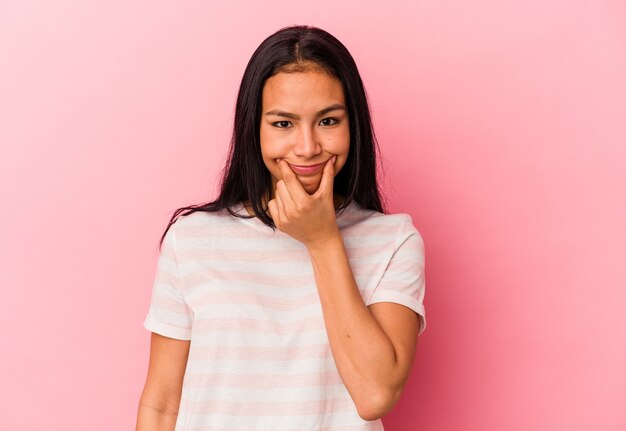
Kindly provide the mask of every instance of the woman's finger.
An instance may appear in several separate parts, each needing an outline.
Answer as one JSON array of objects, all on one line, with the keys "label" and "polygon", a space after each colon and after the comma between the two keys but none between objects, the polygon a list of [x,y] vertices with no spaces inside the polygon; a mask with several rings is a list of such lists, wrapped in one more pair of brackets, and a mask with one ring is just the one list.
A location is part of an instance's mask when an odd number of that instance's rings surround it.
[{"label": "woman's finger", "polygon": [[292,198],[285,184],[284,180],[278,180],[276,188],[276,195],[280,197],[281,202],[283,206],[282,210],[285,215],[293,211],[294,203]]},{"label": "woman's finger", "polygon": [[295,200],[300,199],[304,197],[309,197],[308,193],[306,192],[287,162],[282,159],[278,159],[278,165],[281,172],[282,178],[289,193],[291,197]]},{"label": "woman's finger", "polygon": [[277,190],[275,193],[275,197],[278,216],[279,219],[281,224],[285,222],[286,221],[286,217],[285,208],[282,200]]},{"label": "woman's finger", "polygon": [[333,157],[327,161],[323,169],[322,176],[318,190],[314,194],[314,196],[318,197],[322,195],[333,196],[334,180],[334,176],[335,172],[334,167],[334,163],[336,159],[336,156]]}]

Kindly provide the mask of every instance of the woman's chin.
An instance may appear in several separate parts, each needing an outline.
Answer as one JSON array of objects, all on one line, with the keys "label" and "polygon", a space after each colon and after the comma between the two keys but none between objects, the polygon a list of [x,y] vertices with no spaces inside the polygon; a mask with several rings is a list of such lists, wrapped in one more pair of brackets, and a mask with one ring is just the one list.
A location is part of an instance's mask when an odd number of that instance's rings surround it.
[{"label": "woman's chin", "polygon": [[315,178],[307,177],[301,178],[299,177],[298,179],[304,190],[310,195],[314,194],[319,188],[321,182],[321,178]]},{"label": "woman's chin", "polygon": [[313,195],[319,188],[319,184],[318,186],[312,187],[303,187],[305,190],[309,195]]}]

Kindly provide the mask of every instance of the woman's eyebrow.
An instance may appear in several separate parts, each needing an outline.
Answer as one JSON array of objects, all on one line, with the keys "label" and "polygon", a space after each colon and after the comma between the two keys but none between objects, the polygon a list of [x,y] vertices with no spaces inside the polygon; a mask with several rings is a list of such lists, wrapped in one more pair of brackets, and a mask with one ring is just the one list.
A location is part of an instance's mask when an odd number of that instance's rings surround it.
[{"label": "woman's eyebrow", "polygon": [[[279,110],[280,109],[277,109],[266,112],[264,115],[274,115],[289,118],[295,119],[299,119],[299,116],[295,114]],[[337,110],[345,110],[345,106],[341,104],[337,103],[325,108],[318,112],[316,116],[320,116],[332,111]]]}]

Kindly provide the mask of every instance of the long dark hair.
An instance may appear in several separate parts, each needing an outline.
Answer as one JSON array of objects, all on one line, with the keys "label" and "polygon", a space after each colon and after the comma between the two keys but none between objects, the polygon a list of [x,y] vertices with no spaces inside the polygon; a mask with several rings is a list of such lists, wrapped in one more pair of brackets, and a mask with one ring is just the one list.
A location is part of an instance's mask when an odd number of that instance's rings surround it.
[{"label": "long dark hair", "polygon": [[226,210],[233,216],[247,218],[253,217],[235,213],[230,207],[245,201],[249,201],[255,216],[272,229],[276,229],[267,208],[262,208],[264,195],[270,192],[272,176],[263,162],[260,146],[260,131],[262,92],[266,80],[281,71],[292,72],[319,68],[342,83],[348,113],[350,137],[350,146],[346,163],[334,179],[334,192],[346,197],[336,211],[341,211],[353,201],[357,202],[361,207],[385,213],[377,180],[376,169],[378,146],[373,127],[366,92],[355,62],[346,47],[332,35],[322,29],[311,26],[302,25],[282,28],[264,40],[255,51],[249,61],[242,78],[236,103],[233,131],[226,163],[222,173],[218,198],[212,202],[179,208],[174,212],[160,241],[161,245],[170,227],[178,218],[198,211],[211,212]]}]

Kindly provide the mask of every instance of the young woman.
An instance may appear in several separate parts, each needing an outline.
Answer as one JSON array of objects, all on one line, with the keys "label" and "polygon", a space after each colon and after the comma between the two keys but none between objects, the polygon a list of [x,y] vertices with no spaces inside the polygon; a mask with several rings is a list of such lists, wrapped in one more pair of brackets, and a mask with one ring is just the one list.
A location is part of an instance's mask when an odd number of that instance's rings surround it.
[{"label": "young woman", "polygon": [[174,213],[164,233],[150,307],[143,326],[152,332],[149,372],[139,407],[137,430],[383,430],[381,419],[397,403],[411,370],[418,336],[425,329],[424,296],[424,243],[408,214],[384,214],[376,178],[376,145],[365,90],[352,55],[335,37],[317,27],[295,26],[282,29],[265,39],[253,54],[243,76],[237,100],[233,136],[218,198],[210,203],[180,208]]}]

